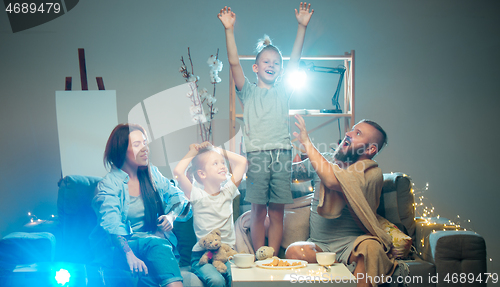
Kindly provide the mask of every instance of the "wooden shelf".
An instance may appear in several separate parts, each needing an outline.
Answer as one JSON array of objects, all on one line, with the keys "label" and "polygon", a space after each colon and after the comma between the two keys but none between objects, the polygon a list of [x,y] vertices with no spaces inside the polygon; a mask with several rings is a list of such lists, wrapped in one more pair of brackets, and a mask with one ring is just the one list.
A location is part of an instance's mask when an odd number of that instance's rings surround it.
[{"label": "wooden shelf", "polygon": [[[318,111],[320,110],[290,110],[289,115],[290,117],[294,117],[297,113],[304,117],[330,117],[343,118],[350,117],[353,115],[346,113],[322,113]],[[235,118],[243,119],[243,114],[235,114]],[[300,111],[301,112],[296,112],[296,111]]]},{"label": "wooden shelf", "polygon": [[[355,111],[354,107],[354,49],[350,53],[346,52],[345,55],[337,56],[302,56],[300,60],[326,61],[343,61],[343,64],[346,68],[343,81],[344,91],[344,101],[342,109],[345,113],[321,113],[319,109],[300,109],[290,110],[289,114],[292,118],[296,114],[300,114],[304,117],[324,117],[329,119],[316,127],[309,129],[309,133],[319,129],[331,123],[335,120],[340,118],[344,118],[344,130],[347,131],[351,129],[354,122]],[[232,77],[232,72],[230,69],[229,74],[230,112],[230,131],[229,129],[230,142],[229,149],[234,152],[236,152],[235,147],[236,123],[236,119],[243,119],[243,114],[236,114],[236,93],[234,81]],[[240,61],[255,60],[255,56],[239,56]],[[284,55],[283,60],[289,60],[290,57]]]}]

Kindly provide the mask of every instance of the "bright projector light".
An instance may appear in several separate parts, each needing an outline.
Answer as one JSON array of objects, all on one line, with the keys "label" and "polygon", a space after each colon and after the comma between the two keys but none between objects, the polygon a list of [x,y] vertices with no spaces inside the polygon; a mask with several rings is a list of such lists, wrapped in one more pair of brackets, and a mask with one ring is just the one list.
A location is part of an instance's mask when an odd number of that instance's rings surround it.
[{"label": "bright projector light", "polygon": [[71,276],[69,272],[68,271],[64,269],[60,269],[60,270],[56,272],[55,278],[58,284],[62,285],[63,286],[67,283],[69,282]]},{"label": "bright projector light", "polygon": [[302,70],[296,70],[289,74],[288,77],[287,81],[289,85],[295,89],[299,89],[303,87],[304,86],[306,82],[307,76],[306,72]]}]

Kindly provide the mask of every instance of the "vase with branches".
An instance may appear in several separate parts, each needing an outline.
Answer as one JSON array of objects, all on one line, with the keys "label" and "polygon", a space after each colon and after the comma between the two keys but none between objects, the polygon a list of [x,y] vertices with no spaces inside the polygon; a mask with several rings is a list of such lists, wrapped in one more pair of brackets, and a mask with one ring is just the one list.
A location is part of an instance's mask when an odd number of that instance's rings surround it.
[{"label": "vase with branches", "polygon": [[[216,55],[211,55],[208,60],[207,63],[210,68],[209,73],[210,77],[210,81],[213,86],[213,91],[211,95],[207,88],[200,89],[198,85],[199,77],[194,74],[194,68],[190,52],[190,48],[188,46],[188,58],[191,69],[190,71],[181,55],[181,63],[180,72],[187,82],[191,82],[191,89],[186,96],[191,99],[192,103],[190,111],[193,119],[198,125],[202,142],[207,141],[213,143],[212,122],[214,115],[218,113],[218,109],[214,106],[217,100],[215,96],[216,92],[216,85],[221,82],[221,78],[217,74],[222,70],[223,64],[218,58],[219,49],[217,49]],[[204,113],[203,108],[204,104],[208,108],[208,112]]]}]

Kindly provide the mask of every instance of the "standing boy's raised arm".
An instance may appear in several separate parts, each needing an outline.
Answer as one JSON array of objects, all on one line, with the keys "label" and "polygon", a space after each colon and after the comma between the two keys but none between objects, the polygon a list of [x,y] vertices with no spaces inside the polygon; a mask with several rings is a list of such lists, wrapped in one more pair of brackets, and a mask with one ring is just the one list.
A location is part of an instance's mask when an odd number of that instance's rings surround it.
[{"label": "standing boy's raised arm", "polygon": [[220,10],[218,17],[220,21],[221,21],[225,29],[226,43],[228,58],[236,88],[241,91],[245,82],[245,77],[240,63],[234,36],[234,26],[236,18],[235,13],[231,11],[231,8],[227,6]]},{"label": "standing boy's raised arm", "polygon": [[314,13],[314,9],[310,9],[311,3],[307,4],[306,2],[300,2],[299,10],[295,9],[295,15],[298,23],[298,27],[297,34],[292,51],[287,69],[289,71],[294,69],[298,66],[300,59],[303,45],[305,36],[306,29],[309,22],[313,13]]}]

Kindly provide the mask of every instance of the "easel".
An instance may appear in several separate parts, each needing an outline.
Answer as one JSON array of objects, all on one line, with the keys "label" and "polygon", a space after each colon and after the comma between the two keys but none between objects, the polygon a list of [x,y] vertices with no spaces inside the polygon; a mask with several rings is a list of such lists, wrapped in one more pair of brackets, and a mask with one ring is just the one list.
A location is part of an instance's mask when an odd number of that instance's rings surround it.
[{"label": "easel", "polygon": [[[85,52],[83,48],[79,48],[78,50],[79,62],[80,71],[81,87],[82,90],[88,90],[87,72],[86,67]],[[72,77],[66,77],[65,80],[65,91],[71,91],[72,89]],[[105,90],[105,89],[102,77],[96,77],[97,85],[98,86],[98,90]]]}]

